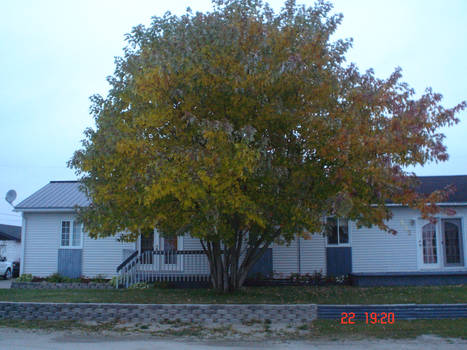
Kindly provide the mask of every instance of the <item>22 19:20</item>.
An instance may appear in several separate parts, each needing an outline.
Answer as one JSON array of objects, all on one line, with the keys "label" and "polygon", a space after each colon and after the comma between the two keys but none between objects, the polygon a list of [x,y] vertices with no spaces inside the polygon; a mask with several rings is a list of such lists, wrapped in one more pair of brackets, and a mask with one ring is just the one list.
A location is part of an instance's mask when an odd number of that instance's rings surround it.
[{"label": "22 19:20", "polygon": [[[377,313],[373,312],[369,313],[364,311],[366,324],[394,324],[395,320],[395,316],[393,312],[386,313],[386,312]],[[341,312],[341,324],[355,324],[355,312]]]}]

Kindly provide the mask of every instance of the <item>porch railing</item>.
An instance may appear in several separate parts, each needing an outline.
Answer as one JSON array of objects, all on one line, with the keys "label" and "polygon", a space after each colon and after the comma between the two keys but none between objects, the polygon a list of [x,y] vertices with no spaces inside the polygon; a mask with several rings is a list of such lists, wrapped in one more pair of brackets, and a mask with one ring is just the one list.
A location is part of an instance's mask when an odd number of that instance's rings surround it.
[{"label": "porch railing", "polygon": [[117,267],[117,287],[121,286],[127,287],[140,282],[144,282],[148,283],[161,281],[174,282],[200,282],[209,280],[209,276],[210,272],[207,257],[202,250],[155,250],[153,251],[146,251],[139,254],[137,252],[132,254],[121,264]]}]

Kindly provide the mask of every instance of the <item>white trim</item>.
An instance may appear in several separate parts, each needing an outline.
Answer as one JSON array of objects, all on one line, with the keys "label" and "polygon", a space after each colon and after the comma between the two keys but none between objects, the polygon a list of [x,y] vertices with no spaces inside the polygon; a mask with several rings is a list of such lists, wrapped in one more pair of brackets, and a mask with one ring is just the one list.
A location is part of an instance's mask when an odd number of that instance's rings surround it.
[{"label": "white trim", "polygon": [[75,209],[71,208],[22,208],[16,209],[16,208],[12,210],[15,212],[22,212],[26,213],[31,212],[35,213],[42,212],[50,213],[51,212],[56,212],[60,213],[64,212],[75,213],[76,211]]},{"label": "white trim", "polygon": [[[71,219],[62,219],[60,222],[59,235],[60,243],[59,248],[62,249],[83,249],[83,238],[84,234],[83,229],[83,224],[78,224],[81,228],[80,239],[80,243],[77,247],[72,245],[74,233],[74,228],[75,220]],[[70,232],[69,245],[67,246],[63,246],[62,243],[62,234],[63,234],[62,230],[63,226],[63,222],[70,222]]]},{"label": "white trim", "polygon": [[[183,236],[178,236],[177,239],[177,250],[181,251],[182,249],[183,251],[184,241]],[[177,257],[177,261],[179,266],[179,268],[182,272],[184,268],[184,255],[181,255]]]},{"label": "white trim", "polygon": [[142,251],[141,250],[141,234],[139,234],[137,239],[136,242],[137,247],[138,255],[141,255]]},{"label": "white trim", "polygon": [[[439,202],[434,204],[441,206],[467,206],[467,202]],[[391,203],[386,203],[388,204],[384,204],[384,206],[391,207],[404,207],[411,208],[407,205],[403,204]],[[376,204],[372,204],[369,206],[374,207],[380,206]]]},{"label": "white trim", "polygon": [[26,241],[25,243],[26,237],[26,232],[27,224],[26,220],[27,220],[23,212],[22,215],[22,221],[21,240],[21,248],[20,267],[20,275],[22,275],[24,271],[25,259],[25,247]]}]

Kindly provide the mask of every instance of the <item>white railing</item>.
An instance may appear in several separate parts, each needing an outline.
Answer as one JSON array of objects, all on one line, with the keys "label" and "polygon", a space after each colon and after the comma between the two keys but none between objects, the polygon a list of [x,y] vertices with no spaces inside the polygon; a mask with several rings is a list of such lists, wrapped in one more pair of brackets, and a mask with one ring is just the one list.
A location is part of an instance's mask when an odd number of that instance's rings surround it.
[{"label": "white railing", "polygon": [[192,282],[205,281],[209,279],[209,266],[207,258],[203,251],[193,250],[192,251],[184,250],[180,251],[176,250],[156,250],[154,251],[146,251],[140,254],[134,253],[123,262],[117,269],[118,274],[117,281],[117,287],[122,286],[126,288],[136,283],[143,282],[148,283],[161,281],[174,282]]}]

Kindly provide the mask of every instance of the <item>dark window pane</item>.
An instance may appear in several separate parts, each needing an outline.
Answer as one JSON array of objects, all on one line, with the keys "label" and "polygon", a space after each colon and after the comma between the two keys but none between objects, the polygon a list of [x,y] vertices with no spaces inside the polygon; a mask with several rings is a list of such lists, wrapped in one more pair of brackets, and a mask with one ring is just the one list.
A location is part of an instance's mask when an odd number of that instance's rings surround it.
[{"label": "dark window pane", "polygon": [[444,227],[445,255],[446,264],[461,264],[461,253],[460,224],[460,220],[456,219],[449,220],[443,220]]},{"label": "dark window pane", "polygon": [[328,244],[338,244],[337,219],[333,218],[328,218],[327,220],[325,230],[326,228],[326,234],[328,238]]},{"label": "dark window pane", "polygon": [[177,262],[177,253],[176,255],[177,249],[177,238],[164,238],[164,253],[165,257],[164,262],[166,264],[176,264]]},{"label": "dark window pane", "polygon": [[344,219],[339,219],[339,243],[341,244],[345,244],[349,243],[348,226],[348,220]]}]

